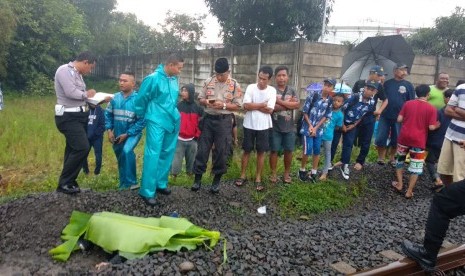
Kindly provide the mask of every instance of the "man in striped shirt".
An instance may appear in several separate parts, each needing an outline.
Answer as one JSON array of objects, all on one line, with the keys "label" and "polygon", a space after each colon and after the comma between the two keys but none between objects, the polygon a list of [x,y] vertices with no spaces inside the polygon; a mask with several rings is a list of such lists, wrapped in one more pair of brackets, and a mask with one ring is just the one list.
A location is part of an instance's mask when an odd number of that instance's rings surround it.
[{"label": "man in striped shirt", "polygon": [[451,122],[446,132],[438,164],[438,172],[441,176],[443,183],[447,185],[453,182],[456,182],[465,179],[465,151],[458,149],[460,148],[459,141],[465,140],[465,84],[460,84],[451,97],[445,110],[445,115],[452,118]]}]

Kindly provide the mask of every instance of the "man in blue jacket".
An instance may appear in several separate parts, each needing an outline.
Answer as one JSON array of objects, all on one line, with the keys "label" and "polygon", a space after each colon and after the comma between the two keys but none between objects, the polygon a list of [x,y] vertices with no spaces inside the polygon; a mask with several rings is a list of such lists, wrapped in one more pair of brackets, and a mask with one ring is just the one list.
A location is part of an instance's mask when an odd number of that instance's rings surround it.
[{"label": "man in blue jacket", "polygon": [[183,58],[175,54],[168,57],[165,63],[158,66],[154,73],[150,74],[143,80],[138,94],[135,100],[135,106],[137,115],[145,117],[146,123],[146,138],[144,154],[144,162],[142,176],[142,184],[139,193],[146,204],[154,207],[157,203],[155,197],[157,192],[168,196],[171,192],[167,187],[169,170],[174,156],[180,125],[180,114],[177,108],[177,101],[179,93],[179,88],[177,75],[179,75],[183,67],[184,62]]},{"label": "man in blue jacket", "polygon": [[145,121],[143,116],[137,116],[135,112],[134,100],[135,100],[137,93],[134,89],[135,87],[135,77],[133,72],[123,72],[119,78],[119,84],[121,91],[115,94],[113,99],[110,102],[105,111],[105,127],[108,131],[108,138],[113,145],[113,149],[117,158],[119,175],[119,189],[124,189],[137,187],[136,164],[136,158],[134,150],[140,140],[142,135],[142,131],[145,126]]}]

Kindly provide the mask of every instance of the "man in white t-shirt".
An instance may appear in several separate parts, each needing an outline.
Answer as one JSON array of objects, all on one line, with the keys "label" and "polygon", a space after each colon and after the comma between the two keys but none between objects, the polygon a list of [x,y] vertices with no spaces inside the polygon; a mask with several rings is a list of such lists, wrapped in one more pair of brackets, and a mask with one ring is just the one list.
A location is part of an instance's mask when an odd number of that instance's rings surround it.
[{"label": "man in white t-shirt", "polygon": [[242,186],[246,181],[246,170],[248,163],[250,152],[255,149],[257,153],[257,160],[255,182],[256,189],[259,191],[264,189],[261,180],[261,175],[263,168],[265,156],[265,152],[269,151],[269,137],[272,126],[272,122],[271,113],[273,112],[276,101],[276,89],[269,85],[271,79],[273,75],[273,71],[271,67],[267,66],[263,66],[259,70],[257,83],[249,85],[246,90],[243,101],[243,108],[246,112],[243,123],[243,131],[244,135],[242,147],[243,151],[241,166],[241,174],[240,178],[236,180],[235,185]]}]

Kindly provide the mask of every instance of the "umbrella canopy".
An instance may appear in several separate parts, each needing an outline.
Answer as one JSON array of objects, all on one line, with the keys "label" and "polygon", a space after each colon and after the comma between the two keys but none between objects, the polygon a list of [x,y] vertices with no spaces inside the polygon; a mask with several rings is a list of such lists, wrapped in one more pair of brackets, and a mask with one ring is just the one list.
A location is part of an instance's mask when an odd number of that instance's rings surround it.
[{"label": "umbrella canopy", "polygon": [[307,96],[312,95],[316,92],[319,93],[323,88],[323,83],[317,82],[316,82],[308,85],[306,89],[307,93]]},{"label": "umbrella canopy", "polygon": [[352,88],[347,85],[348,84],[342,83],[337,83],[334,88],[334,92],[339,93],[347,94],[351,94],[352,92]]},{"label": "umbrella canopy", "polygon": [[388,36],[370,37],[365,40],[354,48],[347,54],[344,57],[341,71],[342,75],[341,79],[352,85],[360,79],[365,79],[368,75],[370,68],[375,65],[379,65],[382,66],[387,74],[386,79],[393,78],[393,70],[396,63],[400,63],[405,64],[409,67],[408,72],[410,73],[411,68],[415,55],[411,47],[401,35],[394,35],[392,36]]}]

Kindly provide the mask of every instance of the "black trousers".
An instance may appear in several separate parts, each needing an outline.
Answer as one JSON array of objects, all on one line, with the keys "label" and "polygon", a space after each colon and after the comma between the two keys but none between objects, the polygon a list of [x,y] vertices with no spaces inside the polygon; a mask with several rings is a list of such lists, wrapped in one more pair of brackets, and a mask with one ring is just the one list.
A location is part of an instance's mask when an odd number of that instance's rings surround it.
[{"label": "black trousers", "polygon": [[450,220],[454,218],[465,214],[465,179],[447,186],[437,193],[433,198],[427,221],[424,242],[424,247],[431,256],[437,256],[437,255],[442,244],[449,226]]},{"label": "black trousers", "polygon": [[[88,140],[89,141],[90,149],[94,148],[95,161],[95,165],[94,174],[96,175],[100,174],[101,169],[102,165],[102,161],[103,143],[103,135],[96,138]],[[87,156],[83,164],[83,169],[84,173],[89,173],[89,168],[87,158],[88,160],[88,156]],[[90,155],[90,151],[89,149],[89,153]]]},{"label": "black trousers", "polygon": [[365,160],[369,152],[373,135],[375,122],[374,120],[367,120],[369,119],[363,120],[362,118],[362,122],[358,125],[356,129],[357,133],[356,135],[357,139],[357,144],[360,148],[360,151],[358,157],[356,158],[356,162],[361,164],[362,166],[365,162]]},{"label": "black trousers", "polygon": [[66,141],[66,144],[64,156],[63,167],[58,184],[59,186],[72,185],[77,185],[76,179],[83,166],[83,164],[87,157],[90,148],[87,136],[87,132],[88,112],[65,112],[63,116],[55,116],[55,122],[58,129],[65,137]]},{"label": "black trousers", "polygon": [[202,125],[201,134],[199,138],[197,152],[193,168],[193,174],[202,174],[206,172],[207,164],[213,143],[216,147],[213,149],[212,172],[215,175],[227,173],[227,162],[232,142],[232,122],[231,115],[215,115],[217,116],[206,115],[203,120]]}]

